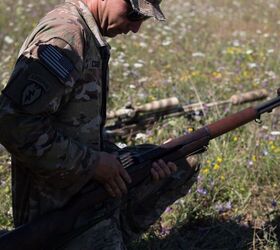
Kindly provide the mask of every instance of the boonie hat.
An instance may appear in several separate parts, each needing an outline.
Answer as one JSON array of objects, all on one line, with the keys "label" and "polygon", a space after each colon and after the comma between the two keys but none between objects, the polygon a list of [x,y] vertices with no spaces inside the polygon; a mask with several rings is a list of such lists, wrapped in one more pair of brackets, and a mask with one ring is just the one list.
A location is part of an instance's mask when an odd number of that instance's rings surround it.
[{"label": "boonie hat", "polygon": [[145,16],[149,17],[153,17],[160,21],[165,21],[166,19],[164,15],[159,6],[162,0],[129,0],[132,6],[133,10],[134,10]]}]

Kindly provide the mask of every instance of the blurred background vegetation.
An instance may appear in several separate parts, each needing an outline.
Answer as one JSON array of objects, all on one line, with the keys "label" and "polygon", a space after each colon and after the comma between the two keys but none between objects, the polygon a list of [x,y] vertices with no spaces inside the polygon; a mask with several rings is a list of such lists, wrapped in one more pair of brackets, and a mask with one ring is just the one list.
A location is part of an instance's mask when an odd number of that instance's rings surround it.
[{"label": "blurred background vegetation", "polygon": [[[280,19],[279,14],[280,2],[276,0],[195,0],[162,1],[168,21],[162,24],[149,19],[138,34],[129,34],[128,37],[121,36],[109,41],[112,47],[110,101],[109,110],[120,108],[129,103],[137,105],[167,97],[176,96],[183,104],[201,101],[208,102],[227,99],[234,94],[265,87],[269,92],[271,97],[276,95],[276,91],[279,86],[279,51]],[[279,110],[264,116],[262,124],[251,123],[212,142],[207,153],[201,157],[202,167],[198,181],[193,187],[191,192],[166,210],[162,218],[130,249],[280,249],[279,210],[280,195],[279,184],[280,175],[279,166],[280,141]],[[6,84],[16,59],[19,48],[28,34],[44,14],[60,1],[56,0],[25,0],[15,1],[1,0],[0,5],[0,80],[1,88]],[[197,128],[244,107],[230,106],[208,110],[203,118],[190,121],[182,117],[169,119],[158,123],[138,137],[122,142],[128,144],[153,143],[161,143],[165,140],[182,134],[190,127]],[[10,157],[3,149],[0,158],[0,229],[12,227],[10,189]]]}]

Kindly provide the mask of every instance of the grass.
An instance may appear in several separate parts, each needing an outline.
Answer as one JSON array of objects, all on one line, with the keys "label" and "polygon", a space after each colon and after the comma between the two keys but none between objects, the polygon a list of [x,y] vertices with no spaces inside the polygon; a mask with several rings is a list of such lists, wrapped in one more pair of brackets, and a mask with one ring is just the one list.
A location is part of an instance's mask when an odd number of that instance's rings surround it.
[{"label": "grass", "polygon": [[[177,96],[182,103],[192,103],[200,100],[207,102],[228,99],[232,94],[265,87],[274,97],[279,86],[279,37],[280,33],[279,2],[275,0],[240,0],[234,1],[220,0],[176,1],[163,1],[163,8],[169,21],[165,23],[157,23],[151,20],[146,23],[138,34],[130,34],[128,38],[121,36],[110,41],[112,46],[111,75],[111,83],[109,105],[109,109],[117,109],[129,103],[136,105],[166,97]],[[187,196],[182,198],[166,210],[162,217],[139,241],[134,243],[132,249],[280,249],[279,210],[280,195],[279,186],[280,173],[279,169],[280,147],[279,136],[275,132],[279,131],[279,111],[264,115],[262,124],[251,123],[241,128],[211,142],[209,149],[201,158],[202,167],[198,181]],[[12,2],[5,0],[0,3],[0,84],[4,86],[12,69],[19,48],[27,35],[44,13],[59,1],[39,1],[35,2],[31,0]],[[145,137],[134,138],[126,143],[130,145],[144,143],[161,143],[168,138],[180,135],[190,126],[197,128],[247,106],[229,106],[224,109],[218,108],[206,111],[206,116],[201,121],[188,121],[182,117],[160,122],[147,131]],[[9,156],[3,152],[0,159],[0,228],[11,228],[11,213]]]}]

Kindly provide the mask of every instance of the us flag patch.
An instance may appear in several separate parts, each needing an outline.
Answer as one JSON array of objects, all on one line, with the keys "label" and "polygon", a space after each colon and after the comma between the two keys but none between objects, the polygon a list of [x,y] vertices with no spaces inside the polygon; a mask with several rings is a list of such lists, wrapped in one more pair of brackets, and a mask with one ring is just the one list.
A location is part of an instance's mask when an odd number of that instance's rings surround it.
[{"label": "us flag patch", "polygon": [[72,63],[69,59],[59,52],[58,48],[57,50],[53,45],[41,45],[38,51],[38,56],[41,61],[42,59],[42,61],[47,68],[58,77],[66,81],[74,68],[73,64]]}]

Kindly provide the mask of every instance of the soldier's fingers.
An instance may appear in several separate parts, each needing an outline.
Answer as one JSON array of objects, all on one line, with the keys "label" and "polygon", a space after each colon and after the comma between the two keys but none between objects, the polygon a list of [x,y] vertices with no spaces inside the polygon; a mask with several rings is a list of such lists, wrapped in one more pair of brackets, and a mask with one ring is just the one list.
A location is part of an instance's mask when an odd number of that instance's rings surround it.
[{"label": "soldier's fingers", "polygon": [[177,165],[173,162],[168,162],[167,165],[171,172],[176,172],[177,170]]},{"label": "soldier's fingers", "polygon": [[122,193],[117,184],[115,181],[116,180],[113,180],[108,183],[113,192],[114,192],[115,196],[120,197],[122,196]]},{"label": "soldier's fingers", "polygon": [[118,186],[122,193],[126,194],[127,192],[127,188],[125,183],[123,179],[121,178],[123,177],[117,176],[116,179],[115,179]]},{"label": "soldier's fingers", "polygon": [[165,177],[165,173],[164,172],[160,166],[157,162],[154,162],[152,166],[153,166],[153,168],[158,174],[160,178],[164,178]]},{"label": "soldier's fingers", "polygon": [[171,174],[171,172],[168,166],[164,161],[160,159],[158,162],[161,168],[164,172],[165,173],[165,177],[172,175]]},{"label": "soldier's fingers", "polygon": [[154,168],[151,168],[151,172],[152,178],[154,181],[159,181],[160,178],[158,173],[157,172]]},{"label": "soldier's fingers", "polygon": [[105,184],[104,187],[105,189],[109,194],[110,195],[113,197],[116,197],[116,195],[109,184]]},{"label": "soldier's fingers", "polygon": [[121,177],[128,183],[131,183],[132,182],[131,178],[126,170],[121,166],[119,169]]}]

